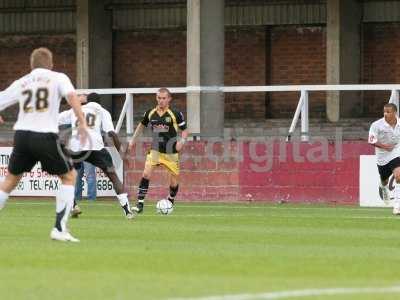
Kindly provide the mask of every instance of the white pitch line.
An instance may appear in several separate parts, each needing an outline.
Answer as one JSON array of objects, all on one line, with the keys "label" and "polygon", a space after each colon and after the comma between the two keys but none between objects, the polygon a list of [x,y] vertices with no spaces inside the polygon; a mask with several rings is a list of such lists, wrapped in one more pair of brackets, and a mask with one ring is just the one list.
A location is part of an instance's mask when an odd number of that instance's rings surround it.
[{"label": "white pitch line", "polygon": [[[240,217],[246,218],[250,216],[255,217],[266,218],[264,217],[273,218],[300,219],[315,219],[315,216],[298,216],[276,215],[266,215],[258,214],[254,215],[254,214],[250,215],[246,214],[233,214],[235,215],[229,214],[176,214],[174,213],[170,215],[166,216],[154,213],[150,214],[146,214],[138,216],[138,218],[157,218],[161,217],[166,218],[229,218],[233,217],[242,218]],[[366,217],[345,217],[333,217],[329,218],[325,217],[318,217],[321,219],[330,219],[335,218],[333,219],[350,220],[355,219],[387,220],[396,219],[400,220],[399,216],[384,216],[380,217],[376,216]],[[109,218],[113,218],[117,215],[104,214],[96,214],[96,217]],[[88,213],[85,217],[90,218],[93,216]],[[15,218],[26,218],[26,216],[20,216]]]},{"label": "white pitch line", "polygon": [[[343,207],[330,206],[322,207],[292,207],[283,205],[279,206],[255,206],[251,204],[248,205],[244,203],[241,205],[230,204],[224,205],[199,205],[193,204],[183,203],[178,205],[183,208],[219,208],[224,209],[222,208],[233,209],[274,209],[281,210],[279,209],[286,210],[323,210],[330,209],[350,211],[374,211],[384,209],[391,209],[391,207],[385,207],[365,208],[361,207],[357,208]],[[28,200],[24,202],[17,202],[11,201],[11,203],[18,205],[24,205],[28,204],[37,205],[53,205],[52,201],[46,202],[34,202]],[[100,203],[95,203],[95,205],[104,206],[110,206],[115,204],[117,202],[113,202],[107,203],[102,202]],[[152,202],[149,206],[154,206],[156,202]],[[83,202],[85,204],[92,205],[91,203]]]},{"label": "white pitch line", "polygon": [[[197,214],[190,213],[188,214],[172,214],[173,217],[187,218],[194,217],[248,217],[248,214],[240,214],[236,213],[232,214],[217,213]],[[347,220],[356,219],[377,219],[375,220],[384,219],[400,219],[398,216],[389,215],[387,216],[336,216],[320,216],[317,218],[324,219],[329,219],[333,218],[338,219],[349,219]],[[308,216],[306,215],[292,215],[282,214],[278,215],[268,214],[251,214],[252,217],[259,217],[280,218],[310,219],[314,219],[316,217],[313,215]],[[27,205],[41,206],[54,205],[53,203],[47,202],[15,202],[12,204],[19,205]],[[83,206],[85,209],[90,208],[91,205],[102,206],[116,206],[116,203],[98,203],[94,204],[90,204],[87,206]],[[188,205],[182,206],[181,205],[178,207],[189,208],[216,208],[213,206],[192,206]],[[246,209],[251,207],[238,207],[220,206],[217,208],[242,208]],[[366,211],[366,209],[348,209],[346,210],[359,211]],[[295,210],[298,208],[278,208],[284,210]],[[147,217],[154,217],[159,215],[144,215],[140,218]],[[110,215],[100,215],[103,217],[113,217]],[[150,207],[154,208],[154,205],[150,205]],[[316,208],[310,208],[311,211]],[[275,207],[268,207],[271,208],[277,208]],[[305,210],[308,208],[304,208]]]},{"label": "white pitch line", "polygon": [[284,291],[272,292],[257,294],[249,294],[227,295],[216,296],[180,298],[171,298],[168,300],[260,300],[281,299],[298,298],[302,297],[319,296],[334,296],[339,295],[362,294],[381,294],[396,293],[400,293],[400,286],[392,286],[394,287],[374,288],[338,288],[316,289],[297,290],[289,291]]}]

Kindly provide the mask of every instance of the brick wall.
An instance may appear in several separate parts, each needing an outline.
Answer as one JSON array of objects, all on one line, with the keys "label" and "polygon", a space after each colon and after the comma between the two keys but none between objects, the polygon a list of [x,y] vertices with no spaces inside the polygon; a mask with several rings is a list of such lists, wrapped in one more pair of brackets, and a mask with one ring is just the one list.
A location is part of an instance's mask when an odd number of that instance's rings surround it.
[{"label": "brick wall", "polygon": [[[271,33],[271,85],[314,84],[326,84],[326,31],[324,27],[296,27],[295,26],[274,28]],[[272,117],[293,117],[299,98],[299,93],[272,93],[270,100],[270,108]],[[320,117],[325,115],[325,93],[312,93],[310,96],[310,117]]]},{"label": "brick wall", "polygon": [[[114,37],[113,60],[113,87],[120,88],[145,87],[170,86],[186,86],[186,33],[183,31],[169,31],[159,32],[115,32]],[[135,96],[135,109],[138,115],[142,115],[144,111],[148,109],[156,104],[154,96],[143,96]],[[172,105],[183,111],[186,111],[185,95],[176,95]],[[119,115],[119,112],[122,107],[122,101],[115,102],[115,115]]]},{"label": "brick wall", "polygon": [[[266,38],[267,32],[263,29],[249,29],[245,30],[234,29],[226,30],[225,41],[225,85],[266,85],[266,71],[269,67],[266,58]],[[265,105],[266,97],[265,93],[233,93],[229,94],[225,94],[225,112],[226,118],[250,118],[261,119],[265,118],[266,112],[266,107]]]},{"label": "brick wall", "polygon": [[[243,85],[322,84],[326,82],[325,70],[326,66],[326,27],[303,27],[286,26],[282,27],[256,28],[227,28],[225,48],[225,85]],[[113,62],[113,87],[185,86],[186,81],[186,33],[182,31],[165,31],[125,32],[115,31],[114,35]],[[62,34],[63,35],[19,36],[0,36],[0,89],[4,88],[16,78],[29,71],[29,55],[32,49],[39,46],[47,46],[54,51],[56,69],[67,73],[75,82],[76,72],[76,41],[74,35]],[[398,83],[400,79],[400,24],[386,23],[363,24],[362,33],[362,83]],[[262,119],[266,116],[274,118],[292,117],[299,97],[298,93],[277,93],[269,94],[259,93],[249,94],[226,94],[225,117],[230,119],[250,117],[254,119]],[[382,104],[389,98],[389,93],[367,92],[364,95],[364,115],[370,117],[380,116]],[[323,117],[325,113],[325,93],[311,93],[310,100],[311,117]],[[138,116],[146,109],[156,104],[153,96],[140,96],[135,99],[135,108]],[[174,104],[178,109],[185,111],[185,95],[176,96]],[[115,98],[114,118],[118,116],[122,102]],[[15,116],[15,108],[6,114],[10,117]]]},{"label": "brick wall", "polygon": [[[186,33],[182,31],[166,31],[164,32],[115,32],[114,37],[113,64],[113,71],[114,75],[113,82],[114,87],[143,87],[166,86],[186,86]],[[235,30],[231,29],[226,32],[225,63],[225,85],[265,85],[265,32],[261,30]],[[247,116],[249,111],[254,112],[250,117],[259,118],[265,118],[265,94],[257,94],[230,94],[226,95],[225,111],[227,118],[235,118]],[[135,107],[139,113],[154,105],[154,97],[141,96],[135,98]],[[175,95],[174,105],[182,111],[186,111],[184,95]],[[115,114],[118,114],[122,106],[122,102],[118,101]]]},{"label": "brick wall", "polygon": [[[188,201],[200,200],[227,201],[278,201],[301,202],[316,202],[350,204],[357,204],[359,199],[359,157],[363,154],[373,154],[373,149],[364,142],[325,143],[308,144],[304,143],[289,143],[244,141],[240,143],[234,142],[208,144],[204,142],[189,143],[182,154],[181,159],[181,173],[179,198]],[[129,154],[125,161],[125,184],[131,196],[135,195],[144,165],[144,149],[148,146],[142,145],[141,149]],[[159,199],[166,196],[168,192],[167,172],[161,167],[154,174],[150,182],[149,199]]]},{"label": "brick wall", "polygon": [[[388,83],[398,84],[400,81],[400,24],[374,24],[364,24],[363,28],[362,47],[363,61],[362,76],[362,83],[369,84],[367,83],[380,84]],[[364,93],[364,116],[380,116],[382,110],[383,104],[387,102],[390,96],[390,92],[379,92],[372,91]]]},{"label": "brick wall", "polygon": [[[4,36],[0,37],[0,90],[4,89],[18,78],[30,72],[30,62],[29,60],[32,50],[38,47],[47,47],[53,52],[54,64],[55,70],[66,73],[70,77],[74,84],[76,80],[76,44],[75,35],[46,35],[34,36],[30,35],[18,36]],[[11,120],[15,119],[18,110],[17,106],[13,106],[2,113],[6,120]]]},{"label": "brick wall", "polygon": [[[225,85],[308,84],[325,83],[325,29],[320,27],[301,28],[291,27],[280,27],[269,29],[245,29],[231,28],[226,30],[225,53]],[[164,32],[116,32],[114,38],[114,87],[155,86],[163,85],[176,86],[184,86],[186,82],[186,36],[184,32],[178,31],[168,31]],[[262,119],[267,115],[271,117],[281,118],[293,115],[299,97],[298,93],[264,95],[266,93],[248,93],[238,94],[226,94],[225,113],[227,118],[244,118]],[[325,106],[323,93],[314,93],[311,98],[311,117],[324,115]],[[136,103],[138,110],[142,111],[149,107],[145,97],[140,97]],[[184,101],[178,100],[177,104],[181,110],[185,109]]]}]

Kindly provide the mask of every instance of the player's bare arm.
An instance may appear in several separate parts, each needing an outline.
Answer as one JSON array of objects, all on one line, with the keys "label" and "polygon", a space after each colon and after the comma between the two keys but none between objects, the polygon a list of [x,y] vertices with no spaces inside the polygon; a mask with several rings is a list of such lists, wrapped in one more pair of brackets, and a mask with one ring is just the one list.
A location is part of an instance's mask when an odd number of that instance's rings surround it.
[{"label": "player's bare arm", "polygon": [[78,119],[78,131],[81,138],[81,142],[83,142],[87,140],[87,126],[85,116],[82,110],[81,105],[81,100],[75,92],[72,92],[67,95],[67,101],[69,105],[70,105],[74,112],[74,113]]},{"label": "player's bare arm", "polygon": [[179,152],[181,151],[183,147],[186,142],[187,138],[189,134],[188,130],[186,129],[182,131],[181,136],[181,137],[177,142],[176,146],[176,150]]},{"label": "player's bare arm", "polygon": [[114,145],[118,152],[120,151],[121,147],[121,143],[118,137],[118,136],[114,131],[110,131],[109,133],[108,131],[108,136],[112,138],[113,142]]},{"label": "player's bare arm", "polygon": [[79,94],[78,97],[79,100],[81,104],[86,103],[87,101],[87,95],[83,94]]},{"label": "player's bare arm", "polygon": [[69,105],[70,105],[74,112],[74,113],[78,119],[79,125],[80,126],[84,128],[88,127],[87,126],[85,117],[83,112],[81,108],[81,96],[79,96],[74,92],[72,92],[67,95],[67,101]]},{"label": "player's bare arm", "polygon": [[390,144],[385,144],[377,142],[378,143],[371,144],[375,147],[388,151],[392,151],[395,146],[396,145]]},{"label": "player's bare arm", "polygon": [[134,134],[132,138],[129,142],[128,150],[129,149],[131,149],[136,141],[137,137],[140,136],[144,128],[144,125],[141,123],[139,123],[135,130]]}]

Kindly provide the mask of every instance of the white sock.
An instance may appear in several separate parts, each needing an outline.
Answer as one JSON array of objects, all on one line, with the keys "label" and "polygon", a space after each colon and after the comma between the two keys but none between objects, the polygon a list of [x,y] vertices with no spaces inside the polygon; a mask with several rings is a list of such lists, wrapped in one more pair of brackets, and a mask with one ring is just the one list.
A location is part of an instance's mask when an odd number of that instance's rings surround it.
[{"label": "white sock", "polygon": [[128,194],[126,193],[121,194],[117,195],[118,201],[119,199],[120,204],[122,207],[126,205],[127,203],[129,207],[129,205]]},{"label": "white sock", "polygon": [[[71,210],[73,206],[74,194],[74,186],[72,185],[61,185],[60,189],[57,193],[56,198],[56,208],[57,218],[60,218],[60,220],[56,220],[56,228],[57,226],[57,221],[59,221],[61,226],[62,231],[66,231],[67,229],[67,223],[69,216]],[[64,211],[63,215],[59,215],[59,214]]]},{"label": "white sock", "polygon": [[9,194],[1,190],[0,191],[0,209],[2,209],[4,207],[7,200],[9,196]]},{"label": "white sock", "polygon": [[394,195],[394,208],[399,209],[400,207],[400,184],[398,183],[395,184]]}]

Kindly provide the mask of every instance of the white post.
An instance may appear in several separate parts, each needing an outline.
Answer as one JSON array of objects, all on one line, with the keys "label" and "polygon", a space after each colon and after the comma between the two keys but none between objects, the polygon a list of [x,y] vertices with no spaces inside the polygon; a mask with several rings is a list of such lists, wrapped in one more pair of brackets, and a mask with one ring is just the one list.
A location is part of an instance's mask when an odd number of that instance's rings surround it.
[{"label": "white post", "polygon": [[396,105],[399,111],[399,90],[392,90],[391,95],[389,102],[390,103],[392,103]]},{"label": "white post", "polygon": [[309,140],[309,106],[308,95],[308,91],[302,90],[301,92],[303,100],[303,103],[301,113],[301,141],[306,142],[310,141]]},{"label": "white post", "polygon": [[289,131],[286,141],[290,141],[291,137],[291,136],[294,131],[300,115],[300,113],[302,109],[304,101],[304,97],[303,93],[301,93],[299,101],[293,118]]},{"label": "white post", "polygon": [[126,118],[126,131],[127,135],[132,135],[133,133],[133,111],[133,94],[127,93],[126,96],[127,105]]},{"label": "white post", "polygon": [[128,104],[127,97],[124,102],[124,104],[119,117],[116,127],[116,133],[118,134],[122,126],[124,118],[126,114],[128,108]]}]

